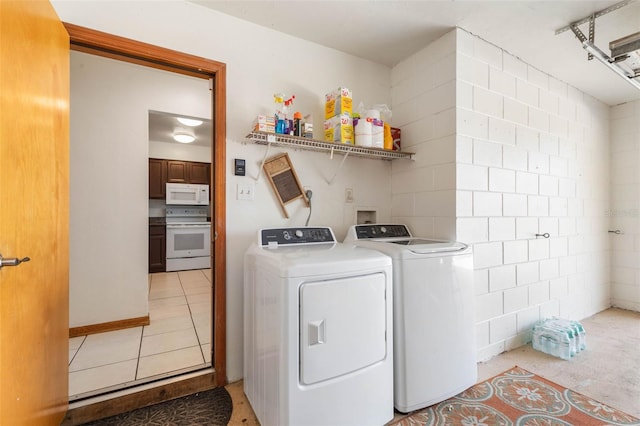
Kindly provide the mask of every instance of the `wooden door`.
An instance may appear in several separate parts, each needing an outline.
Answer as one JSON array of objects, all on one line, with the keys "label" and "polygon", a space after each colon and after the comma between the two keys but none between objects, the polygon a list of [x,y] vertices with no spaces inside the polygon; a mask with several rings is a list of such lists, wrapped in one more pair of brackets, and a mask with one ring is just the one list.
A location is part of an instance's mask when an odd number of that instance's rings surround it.
[{"label": "wooden door", "polygon": [[68,407],[68,261],[69,111],[69,37],[51,5],[42,1],[2,1],[0,5],[0,140],[0,253],[6,258],[30,256],[29,262],[0,269],[0,425],[59,425]]}]

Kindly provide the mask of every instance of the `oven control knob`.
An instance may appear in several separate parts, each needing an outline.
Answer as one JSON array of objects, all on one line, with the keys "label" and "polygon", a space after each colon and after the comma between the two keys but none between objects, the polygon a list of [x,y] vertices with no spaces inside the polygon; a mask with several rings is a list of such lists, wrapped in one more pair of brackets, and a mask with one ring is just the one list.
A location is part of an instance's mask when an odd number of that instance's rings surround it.
[{"label": "oven control knob", "polygon": [[299,238],[302,238],[303,236],[304,235],[302,230],[296,230],[295,232],[295,236]]},{"label": "oven control knob", "polygon": [[387,228],[383,226],[380,228],[380,230],[383,234],[387,232]]},{"label": "oven control knob", "polygon": [[284,231],[283,234],[284,239],[287,240],[291,239],[291,236],[288,231]]}]

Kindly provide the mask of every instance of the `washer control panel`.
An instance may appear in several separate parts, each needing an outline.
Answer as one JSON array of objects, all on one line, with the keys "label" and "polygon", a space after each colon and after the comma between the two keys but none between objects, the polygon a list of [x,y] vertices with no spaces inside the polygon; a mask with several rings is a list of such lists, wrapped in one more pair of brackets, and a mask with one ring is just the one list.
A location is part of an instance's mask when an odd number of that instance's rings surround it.
[{"label": "washer control panel", "polygon": [[399,224],[368,224],[366,225],[359,225],[355,226],[356,236],[357,240],[377,238],[391,238],[412,237],[408,229],[405,225]]},{"label": "washer control panel", "polygon": [[330,227],[300,227],[298,228],[280,228],[262,229],[259,233],[259,245],[264,246],[295,245],[302,244],[336,243],[335,235]]}]

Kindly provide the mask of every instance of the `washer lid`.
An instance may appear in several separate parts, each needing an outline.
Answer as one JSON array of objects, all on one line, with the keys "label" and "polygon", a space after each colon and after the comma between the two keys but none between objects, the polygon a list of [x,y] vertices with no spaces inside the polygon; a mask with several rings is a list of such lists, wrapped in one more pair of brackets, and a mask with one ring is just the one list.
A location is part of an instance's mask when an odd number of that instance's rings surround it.
[{"label": "washer lid", "polygon": [[411,238],[409,239],[400,239],[396,240],[392,239],[384,240],[375,240],[379,242],[385,242],[405,246],[407,250],[417,254],[435,253],[442,252],[452,252],[465,250],[468,246],[466,244],[454,241],[448,241],[430,240],[418,238]]}]

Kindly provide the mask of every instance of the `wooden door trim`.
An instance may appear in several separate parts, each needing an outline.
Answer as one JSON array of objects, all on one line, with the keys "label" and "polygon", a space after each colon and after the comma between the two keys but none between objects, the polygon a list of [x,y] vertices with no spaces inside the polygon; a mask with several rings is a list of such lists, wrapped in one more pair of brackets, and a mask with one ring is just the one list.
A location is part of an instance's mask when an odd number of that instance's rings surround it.
[{"label": "wooden door trim", "polygon": [[82,406],[69,410],[62,421],[61,426],[76,426],[97,420],[113,416],[137,409],[153,405],[159,402],[178,398],[211,389],[217,386],[216,382],[217,374],[213,372],[194,377],[168,384],[162,384],[149,389],[144,390],[125,395],[112,399],[98,402],[88,405]]},{"label": "wooden door trim", "polygon": [[213,100],[213,113],[214,131],[212,137],[212,189],[214,206],[212,214],[212,230],[213,298],[213,307],[214,315],[212,327],[214,345],[212,359],[215,375],[214,386],[221,386],[227,384],[226,373],[226,190],[225,170],[226,160],[226,64],[208,59],[140,42],[68,23],[63,23],[70,36],[70,49],[74,50],[196,77],[212,80]]}]

